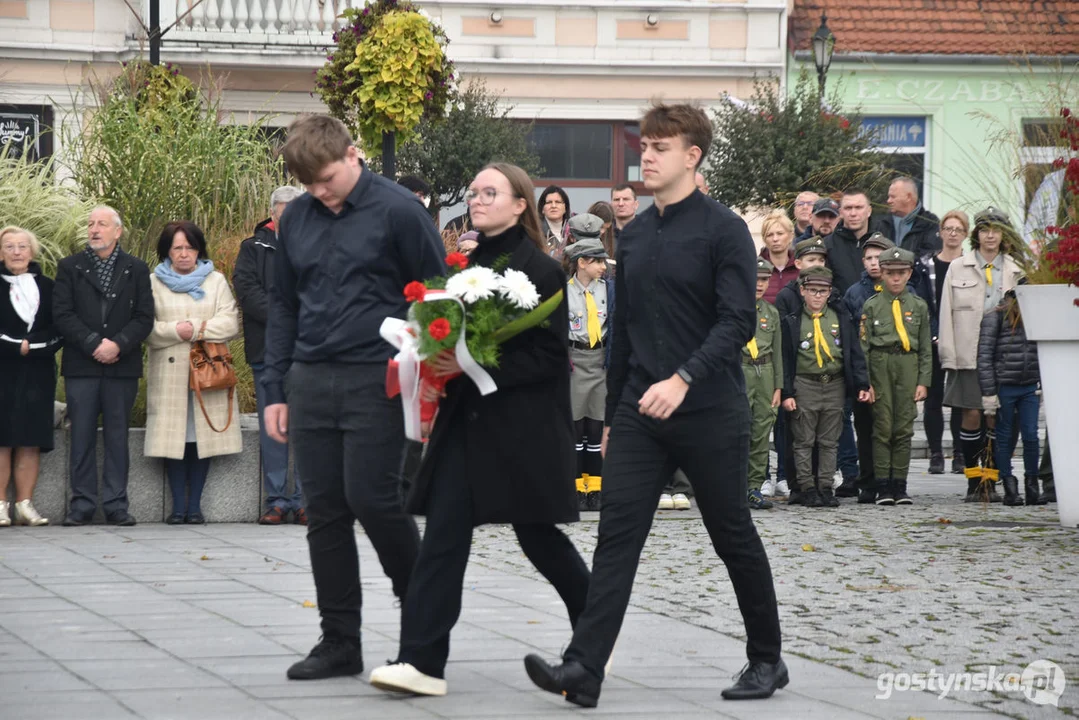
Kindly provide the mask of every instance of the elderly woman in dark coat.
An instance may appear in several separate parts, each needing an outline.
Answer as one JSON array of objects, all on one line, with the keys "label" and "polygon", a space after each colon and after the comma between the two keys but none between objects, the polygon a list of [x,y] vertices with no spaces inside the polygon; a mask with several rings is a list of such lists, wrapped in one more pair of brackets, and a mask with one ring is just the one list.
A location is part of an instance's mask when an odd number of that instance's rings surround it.
[{"label": "elderly woman in dark coat", "polygon": [[[56,382],[54,355],[61,346],[61,340],[53,325],[52,312],[52,280],[44,276],[40,266],[33,260],[41,250],[34,234],[21,228],[9,226],[0,230],[0,276],[6,282],[0,283],[0,525],[45,525],[49,521],[37,512],[32,503],[32,496],[38,477],[41,453],[53,450],[53,416]],[[16,502],[12,506],[8,499],[8,487],[11,475],[13,452]]]},{"label": "elderly woman in dark coat", "polygon": [[[578,520],[575,475],[574,428],[570,403],[567,303],[563,301],[546,323],[517,335],[502,346],[499,367],[488,371],[499,389],[484,397],[464,375],[449,382],[432,432],[427,453],[413,487],[408,510],[427,515],[426,531],[402,610],[400,649],[396,662],[372,671],[371,683],[382,690],[427,695],[444,695],[447,687],[444,677],[451,631],[460,614],[463,580],[475,526],[488,523],[511,523],[523,551],[561,595],[573,626],[586,603],[590,574],[574,545],[555,525]],[[508,257],[508,266],[526,273],[544,300],[564,289],[567,278],[558,263],[545,255],[532,184],[524,170],[508,164],[492,164],[479,173],[467,193],[473,225],[480,233],[471,264],[489,267]],[[438,367],[445,375],[460,371],[455,357],[443,354]]]}]

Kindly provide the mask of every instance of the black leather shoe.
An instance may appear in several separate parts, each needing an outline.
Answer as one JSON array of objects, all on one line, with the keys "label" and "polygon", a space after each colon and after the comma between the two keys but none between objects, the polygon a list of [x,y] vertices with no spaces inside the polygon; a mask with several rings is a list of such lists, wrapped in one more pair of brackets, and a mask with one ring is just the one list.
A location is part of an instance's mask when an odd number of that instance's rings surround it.
[{"label": "black leather shoe", "polygon": [[73,513],[66,516],[62,523],[62,526],[67,527],[79,527],[91,524],[92,522],[92,517],[90,516],[77,515]]},{"label": "black leather shoe", "polygon": [[780,659],[776,664],[756,662],[750,662],[742,671],[733,686],[721,690],[721,696],[728,700],[764,699],[773,695],[775,691],[784,687],[789,683],[789,675],[785,663]]},{"label": "black leather shoe", "polygon": [[172,525],[183,524],[185,519],[184,515],[181,513],[172,513],[165,520],[166,524]]},{"label": "black leather shoe", "polygon": [[820,491],[821,505],[823,507],[835,508],[840,507],[840,502],[836,497],[832,490],[828,489]]},{"label": "black leather shoe", "polygon": [[875,504],[877,494],[875,489],[867,489],[869,488],[860,490],[858,497],[858,504]]},{"label": "black leather shoe", "polygon": [[842,485],[837,489],[834,492],[835,497],[846,498],[853,498],[859,496],[859,491],[855,479],[847,480],[845,479]]},{"label": "black leather shoe", "polygon": [[814,508],[825,507],[825,504],[819,492],[815,489],[810,489],[812,490],[803,491],[803,505],[807,507]]},{"label": "black leather shoe", "polygon": [[526,672],[535,685],[546,691],[564,696],[567,701],[583,707],[596,707],[600,693],[601,681],[585,669],[578,661],[566,661],[559,665],[552,665],[536,654],[528,654],[524,661]]},{"label": "black leather shoe", "polygon": [[796,489],[792,489],[789,494],[787,504],[789,505],[806,505],[806,502],[808,493]]},{"label": "black leather shoe", "polygon": [[364,669],[361,646],[358,639],[348,639],[336,636],[323,636],[319,643],[313,648],[305,659],[292,665],[287,672],[287,678],[295,680],[316,680],[339,676],[350,676],[362,673]]},{"label": "black leather shoe", "polygon": [[200,513],[193,513],[186,516],[185,521],[188,524],[198,525],[202,525],[206,523],[204,516]]},{"label": "black leather shoe", "polygon": [[106,521],[109,525],[125,527],[136,526],[136,519],[126,511],[118,511],[106,517]]}]

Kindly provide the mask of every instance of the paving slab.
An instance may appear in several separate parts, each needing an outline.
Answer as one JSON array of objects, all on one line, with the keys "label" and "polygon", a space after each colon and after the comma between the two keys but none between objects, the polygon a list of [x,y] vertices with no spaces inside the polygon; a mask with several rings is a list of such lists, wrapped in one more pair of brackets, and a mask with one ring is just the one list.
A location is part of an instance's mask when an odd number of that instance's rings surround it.
[{"label": "paving slab", "polygon": [[[962,477],[925,475],[926,461],[916,461],[910,488],[917,504],[906,509],[845,504],[837,510],[778,507],[754,516],[775,576],[791,684],[767,702],[729,703],[718,695],[745,662],[744,628],[724,568],[713,552],[696,510],[657,513],[599,707],[584,714],[561,698],[537,691],[522,671],[521,656],[532,651],[555,659],[571,638],[563,602],[523,556],[510,528],[487,527],[476,530],[459,623],[452,637],[446,698],[403,698],[384,695],[367,685],[366,676],[311,683],[286,681],[284,671],[319,639],[318,612],[303,603],[316,600],[303,528],[233,524],[179,527],[4,528],[0,538],[0,717],[260,719],[564,718],[634,719],[773,718],[1061,718],[1079,714],[1079,619],[1079,535],[1056,525],[1055,508],[1013,508],[961,504]],[[1034,704],[1015,692],[954,689],[944,697],[903,688],[902,673],[1019,672],[1039,658],[1060,665],[1068,683],[1058,706]],[[367,670],[395,656],[400,611],[367,538],[357,527],[364,596],[364,648]],[[594,550],[597,514],[586,513],[582,522],[565,529],[587,559]]]}]

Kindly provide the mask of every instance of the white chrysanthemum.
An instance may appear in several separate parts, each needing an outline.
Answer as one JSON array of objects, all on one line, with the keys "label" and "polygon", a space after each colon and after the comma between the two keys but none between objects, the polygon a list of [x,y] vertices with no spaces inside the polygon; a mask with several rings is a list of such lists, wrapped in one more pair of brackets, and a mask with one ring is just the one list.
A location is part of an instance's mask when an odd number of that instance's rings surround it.
[{"label": "white chrysanthemum", "polygon": [[530,310],[539,305],[540,299],[538,291],[525,273],[517,270],[508,269],[504,272],[499,289],[500,294],[519,309]]},{"label": "white chrysanthemum", "polygon": [[471,303],[491,297],[500,288],[500,278],[492,269],[480,266],[473,266],[450,277],[447,281],[445,291],[467,303]]}]

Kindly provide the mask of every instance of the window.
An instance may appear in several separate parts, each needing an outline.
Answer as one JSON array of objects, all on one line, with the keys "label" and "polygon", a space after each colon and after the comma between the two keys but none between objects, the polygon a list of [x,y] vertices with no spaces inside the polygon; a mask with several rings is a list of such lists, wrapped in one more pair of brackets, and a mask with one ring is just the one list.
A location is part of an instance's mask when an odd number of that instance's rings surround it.
[{"label": "window", "polygon": [[609,180],[611,176],[612,158],[612,128],[611,124],[587,123],[540,123],[536,122],[529,136],[530,145],[538,155],[546,178],[561,180]]},{"label": "window", "polygon": [[1024,215],[1023,236],[1027,243],[1043,239],[1045,227],[1062,223],[1061,208],[1064,170],[1053,170],[1052,163],[1062,152],[1058,144],[1060,133],[1064,126],[1059,118],[1051,119],[1022,119],[1022,130],[1023,146],[1020,150],[1021,173],[1020,178]]},{"label": "window", "polygon": [[925,167],[925,158],[927,143],[927,119],[923,117],[883,116],[868,116],[862,119],[861,129],[872,138],[876,149],[887,154],[883,166],[914,179],[917,184],[920,197],[924,197]]}]

